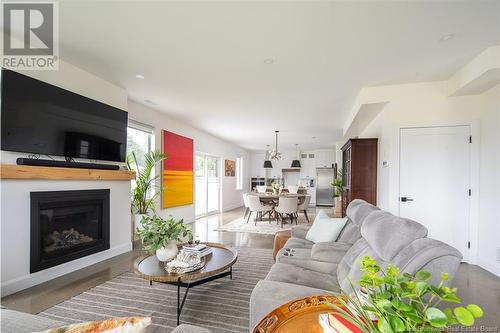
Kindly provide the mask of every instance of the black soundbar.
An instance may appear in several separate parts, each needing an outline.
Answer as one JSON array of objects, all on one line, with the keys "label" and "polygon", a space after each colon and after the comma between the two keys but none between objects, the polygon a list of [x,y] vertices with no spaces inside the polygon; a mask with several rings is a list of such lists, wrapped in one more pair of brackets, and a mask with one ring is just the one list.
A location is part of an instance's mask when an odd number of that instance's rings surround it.
[{"label": "black soundbar", "polygon": [[19,165],[40,166],[49,167],[56,167],[77,168],[90,169],[113,170],[119,170],[120,167],[117,165],[104,164],[92,163],[76,162],[72,162],[53,160],[38,159],[24,158],[17,158],[16,163]]}]

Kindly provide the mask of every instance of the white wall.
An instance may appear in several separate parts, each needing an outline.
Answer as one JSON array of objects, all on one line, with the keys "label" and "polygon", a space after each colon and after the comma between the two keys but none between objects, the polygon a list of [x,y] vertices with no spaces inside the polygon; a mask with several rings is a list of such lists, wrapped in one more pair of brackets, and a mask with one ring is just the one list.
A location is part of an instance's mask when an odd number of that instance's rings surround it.
[{"label": "white wall", "polygon": [[479,213],[478,238],[478,254],[478,264],[484,267],[500,276],[500,262],[497,262],[495,253],[500,250],[500,86],[496,86],[480,96],[481,145],[480,158],[480,187],[479,198],[480,202]]},{"label": "white wall", "polygon": [[[498,86],[481,95],[450,97],[447,82],[429,82],[371,88],[374,95],[378,94],[390,102],[383,110],[366,128],[359,137],[379,137],[378,184],[378,206],[397,215],[399,211],[399,129],[405,127],[448,126],[453,125],[470,125],[473,139],[471,147],[471,185],[473,195],[471,199],[471,227],[470,231],[471,241],[471,261],[499,275],[497,262],[495,264],[495,248],[500,246],[498,209],[499,205],[498,195],[499,187],[498,147],[500,140],[499,136],[498,115],[500,104],[498,97]],[[381,166],[384,161],[389,162],[387,167]]]},{"label": "white wall", "polygon": [[[243,205],[242,196],[241,194],[248,191],[250,183],[250,154],[247,150],[225,141],[207,133],[192,127],[171,117],[166,114],[129,100],[128,103],[129,119],[137,121],[151,126],[155,128],[155,146],[158,150],[161,146],[161,129],[166,130],[194,139],[194,152],[201,152],[221,158],[222,167],[225,159],[235,160],[238,157],[243,157],[244,171],[243,190],[236,190],[236,177],[224,177],[222,172],[221,210],[226,211]],[[165,209],[160,209],[160,203],[158,199],[157,212],[163,216],[171,215],[178,218],[184,218],[185,221],[190,222],[194,221],[195,216],[194,205],[189,205]]]},{"label": "white wall", "polygon": [[[109,258],[131,250],[130,182],[126,181],[61,181],[29,180],[0,180],[0,192],[1,256],[1,278],[2,296],[4,296]],[[110,189],[110,249],[32,274],[29,273],[30,245],[30,191],[37,191],[76,190],[77,189]],[[61,61],[59,71],[26,71],[24,74],[91,98],[114,106],[126,110],[127,104],[127,94],[125,90],[67,63]],[[0,155],[1,163],[14,164],[16,158],[20,156],[24,157],[28,154],[7,152],[1,151]]]}]

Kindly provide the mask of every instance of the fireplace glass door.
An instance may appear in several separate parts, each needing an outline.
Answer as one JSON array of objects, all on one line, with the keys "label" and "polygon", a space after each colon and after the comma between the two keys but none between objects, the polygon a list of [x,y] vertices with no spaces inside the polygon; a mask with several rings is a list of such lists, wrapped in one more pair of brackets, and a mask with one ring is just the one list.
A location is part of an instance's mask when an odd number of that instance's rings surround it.
[{"label": "fireplace glass door", "polygon": [[109,248],[109,190],[84,190],[80,191],[32,192],[31,197],[32,209],[31,214],[31,273],[72,260],[104,250]]}]

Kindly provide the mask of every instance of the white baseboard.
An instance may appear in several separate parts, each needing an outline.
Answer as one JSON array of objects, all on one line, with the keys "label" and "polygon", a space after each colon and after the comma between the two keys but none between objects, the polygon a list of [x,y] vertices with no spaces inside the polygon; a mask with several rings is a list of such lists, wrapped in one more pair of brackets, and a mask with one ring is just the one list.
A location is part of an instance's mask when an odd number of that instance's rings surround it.
[{"label": "white baseboard", "polygon": [[70,273],[116,256],[128,252],[132,250],[132,244],[131,242],[111,248],[108,250],[97,253],[81,258],[41,271],[32,274],[28,274],[8,281],[2,282],[1,287],[1,296],[3,297],[19,291],[42,283],[66,274]]},{"label": "white baseboard", "polygon": [[477,265],[495,275],[500,277],[500,265],[498,264],[488,262],[490,261],[485,261],[481,259],[478,258],[477,261]]},{"label": "white baseboard", "polygon": [[241,203],[236,203],[238,204],[234,204],[223,208],[223,212],[225,212],[238,208],[243,207],[243,204]]}]

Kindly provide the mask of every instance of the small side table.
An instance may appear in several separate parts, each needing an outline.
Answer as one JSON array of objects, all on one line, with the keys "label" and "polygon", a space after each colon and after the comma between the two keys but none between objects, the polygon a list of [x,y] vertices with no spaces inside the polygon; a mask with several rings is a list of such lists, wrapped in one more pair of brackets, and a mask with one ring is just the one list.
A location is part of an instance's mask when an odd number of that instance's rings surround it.
[{"label": "small side table", "polygon": [[291,236],[291,230],[283,230],[285,231],[280,231],[275,234],[273,252],[273,259],[276,259],[276,255],[279,250],[284,247],[284,246],[286,242]]}]

